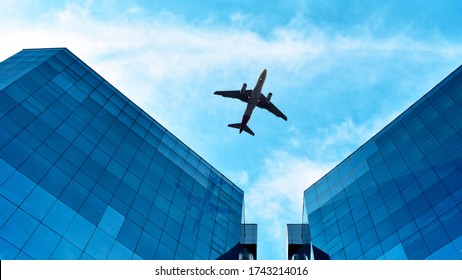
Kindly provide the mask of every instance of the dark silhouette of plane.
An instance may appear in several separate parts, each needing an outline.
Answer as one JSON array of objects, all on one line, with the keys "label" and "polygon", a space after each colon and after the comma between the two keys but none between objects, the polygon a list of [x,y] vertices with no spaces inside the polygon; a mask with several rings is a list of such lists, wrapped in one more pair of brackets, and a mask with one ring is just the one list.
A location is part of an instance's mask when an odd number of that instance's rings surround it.
[{"label": "dark silhouette of plane", "polygon": [[249,121],[255,107],[257,107],[265,109],[277,116],[287,121],[287,117],[270,101],[273,93],[269,92],[267,98],[262,92],[262,88],[266,79],[267,71],[265,68],[260,75],[255,86],[253,90],[246,90],[247,85],[245,82],[240,90],[222,91],[215,91],[214,95],[220,95],[224,97],[240,99],[242,101],[248,103],[242,119],[241,123],[229,124],[228,127],[236,128],[239,129],[239,133],[243,133],[241,132],[244,131],[254,136],[254,132],[246,125]]}]

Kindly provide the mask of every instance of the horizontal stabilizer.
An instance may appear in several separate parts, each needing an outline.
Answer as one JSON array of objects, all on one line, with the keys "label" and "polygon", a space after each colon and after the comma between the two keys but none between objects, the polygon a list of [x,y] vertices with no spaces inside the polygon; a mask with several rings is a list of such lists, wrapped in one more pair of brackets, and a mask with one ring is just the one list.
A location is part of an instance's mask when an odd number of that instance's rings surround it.
[{"label": "horizontal stabilizer", "polygon": [[240,123],[237,123],[233,124],[228,124],[228,127],[237,128],[235,129],[240,129],[241,124]]},{"label": "horizontal stabilizer", "polygon": [[[245,126],[243,129],[243,130],[253,136],[255,136],[254,132],[246,125]],[[228,127],[236,128],[237,129],[241,129],[241,123],[236,123],[234,124],[228,124]]]}]

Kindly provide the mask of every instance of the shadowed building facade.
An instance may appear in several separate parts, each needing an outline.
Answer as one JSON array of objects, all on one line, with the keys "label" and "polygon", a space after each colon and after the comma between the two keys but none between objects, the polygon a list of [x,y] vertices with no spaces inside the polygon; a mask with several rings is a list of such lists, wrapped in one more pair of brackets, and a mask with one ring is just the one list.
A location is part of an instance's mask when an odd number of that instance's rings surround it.
[{"label": "shadowed building facade", "polygon": [[305,218],[310,230],[312,244],[328,254],[333,259],[462,259],[462,69],[460,67],[451,74],[381,131],[304,192]]},{"label": "shadowed building facade", "polygon": [[[68,50],[60,49],[25,49],[0,64],[0,259],[216,259],[225,256],[231,259],[238,259],[240,250],[243,192],[214,168],[107,82]],[[235,254],[228,253],[233,247]]]}]

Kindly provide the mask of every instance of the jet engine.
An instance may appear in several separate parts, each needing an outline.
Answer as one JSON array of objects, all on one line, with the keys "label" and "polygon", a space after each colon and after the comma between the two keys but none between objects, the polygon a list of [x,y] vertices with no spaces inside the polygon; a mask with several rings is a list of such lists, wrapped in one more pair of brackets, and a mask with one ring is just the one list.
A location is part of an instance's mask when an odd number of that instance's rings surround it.
[{"label": "jet engine", "polygon": [[245,93],[247,86],[246,82],[245,84],[244,82],[243,85],[241,89],[240,94],[241,96]]},{"label": "jet engine", "polygon": [[272,97],[272,93],[270,93],[272,92],[268,93],[268,95],[266,99],[266,103],[269,104]]}]

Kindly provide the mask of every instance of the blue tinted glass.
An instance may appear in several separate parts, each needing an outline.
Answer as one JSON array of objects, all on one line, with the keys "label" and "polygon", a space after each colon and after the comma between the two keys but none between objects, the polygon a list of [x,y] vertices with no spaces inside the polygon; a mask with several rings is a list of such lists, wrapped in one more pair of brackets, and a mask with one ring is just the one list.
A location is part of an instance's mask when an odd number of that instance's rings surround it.
[{"label": "blue tinted glass", "polygon": [[7,162],[3,161],[3,159],[0,159],[0,184],[3,184],[8,178],[15,170],[14,168],[10,166]]},{"label": "blue tinted glass", "polygon": [[20,207],[29,213],[35,218],[40,221],[44,218],[56,200],[57,199],[40,187],[40,186],[34,187],[34,189],[22,204]]},{"label": "blue tinted glass", "polygon": [[354,222],[354,221],[350,213],[348,213],[342,217],[338,220],[338,224],[341,231],[350,227]]},{"label": "blue tinted glass", "polygon": [[[156,252],[155,259],[164,260],[174,259],[174,251],[170,249],[165,245],[161,243],[159,243],[158,248]],[[208,258],[208,252],[203,252],[203,250],[197,250],[197,249],[194,251],[200,251],[198,252],[201,257],[205,259]]]},{"label": "blue tinted glass", "polygon": [[112,193],[114,193],[117,188],[117,187],[120,182],[119,180],[106,169],[102,174],[98,181],[103,187]]},{"label": "blue tinted glass", "polygon": [[35,186],[35,183],[30,180],[25,176],[21,173],[17,171],[11,175],[5,182],[0,189],[0,194],[11,201],[17,205],[20,205],[29,194]]},{"label": "blue tinted glass", "polygon": [[96,184],[93,188],[92,190],[93,194],[94,194],[104,202],[104,203],[109,204],[113,196],[113,194],[111,193],[102,186],[100,184]]},{"label": "blue tinted glass", "polygon": [[416,232],[416,233],[412,235],[408,238],[404,240],[402,244],[405,252],[409,259],[422,260],[426,258],[430,253],[425,242],[419,232]]},{"label": "blue tinted glass", "polygon": [[401,243],[400,243],[388,251],[384,254],[386,259],[395,260],[407,260],[407,257],[403,247]]},{"label": "blue tinted glass", "polygon": [[426,190],[435,184],[439,180],[435,172],[431,169],[428,171],[423,175],[417,178],[417,180],[421,189],[425,191]]},{"label": "blue tinted glass", "polygon": [[385,252],[389,250],[395,246],[399,243],[400,243],[400,241],[399,237],[397,233],[393,233],[392,235],[388,237],[383,241],[381,242],[382,250]]},{"label": "blue tinted glass", "polygon": [[143,231],[140,237],[139,242],[136,249],[136,254],[137,254],[144,259],[153,259],[158,245],[159,244],[158,240],[149,234],[147,232]]},{"label": "blue tinted glass", "polygon": [[16,83],[27,92],[31,93],[36,91],[39,87],[40,89],[40,85],[33,80],[28,76],[23,76],[23,77],[19,79]]},{"label": "blue tinted glass", "polygon": [[12,203],[8,200],[6,199],[2,196],[0,196],[0,210],[1,208],[0,215],[0,229],[3,225],[16,210],[17,208],[17,206]]},{"label": "blue tinted glass", "polygon": [[345,252],[348,259],[355,259],[359,257],[363,252],[361,246],[359,242],[359,240],[355,240],[354,242],[346,246],[345,247]]},{"label": "blue tinted glass", "polygon": [[22,248],[25,243],[30,237],[35,230],[39,223],[36,219],[29,215],[21,209],[17,209],[7,222],[4,225],[0,230],[0,236],[13,245],[18,248]]},{"label": "blue tinted glass", "polygon": [[452,243],[449,243],[434,253],[432,255],[435,260],[459,260],[460,258],[459,254],[458,254],[457,250]]},{"label": "blue tinted glass", "polygon": [[54,196],[59,197],[70,180],[71,178],[59,169],[53,166],[50,170],[41,181],[40,184],[43,188]]},{"label": "blue tinted glass", "polygon": [[96,227],[91,223],[80,215],[76,215],[74,219],[63,236],[73,244],[79,248],[79,249],[84,250],[86,246]]},{"label": "blue tinted glass", "polygon": [[146,221],[146,217],[140,214],[140,213],[133,209],[131,209],[128,211],[127,218],[129,219],[139,226],[142,227],[144,227]]},{"label": "blue tinted glass", "polygon": [[389,237],[394,231],[395,233],[395,228],[392,223],[391,218],[386,218],[378,224],[375,226],[376,232],[380,241],[382,241]]},{"label": "blue tinted glass", "polygon": [[117,237],[119,231],[124,221],[125,217],[115,210],[112,207],[108,206],[98,226],[100,228],[114,238]]},{"label": "blue tinted glass", "polygon": [[353,226],[341,231],[341,236],[344,244],[349,244],[354,240],[358,238],[358,235],[355,227]]},{"label": "blue tinted glass", "polygon": [[421,233],[424,240],[425,240],[428,247],[431,253],[435,252],[449,242],[449,239],[446,233],[438,220],[434,220],[433,222],[423,228],[422,227]]},{"label": "blue tinted glass", "polygon": [[92,189],[95,183],[95,180],[88,176],[83,170],[83,168],[82,168],[75,174],[74,172],[74,178],[73,178],[76,182],[80,184],[87,189],[90,190]]},{"label": "blue tinted glass", "polygon": [[81,170],[86,173],[89,177],[96,181],[100,176],[102,173],[104,168],[101,165],[90,158],[87,158],[87,159],[81,167]]},{"label": "blue tinted glass", "polygon": [[424,194],[420,194],[407,204],[410,211],[414,218],[415,218],[419,216],[424,212],[429,209],[431,205],[429,203]]},{"label": "blue tinted glass", "polygon": [[188,260],[193,259],[193,252],[189,249],[181,244],[178,244],[177,250],[176,252],[175,259],[183,259]]},{"label": "blue tinted glass", "polygon": [[127,214],[129,210],[129,206],[124,202],[115,196],[113,196],[110,202],[110,206],[114,208],[116,210],[123,215],[125,215]]},{"label": "blue tinted glass", "polygon": [[131,259],[132,259],[133,253],[133,252],[119,242],[117,241],[115,241],[115,242],[108,257],[108,259],[128,260]]},{"label": "blue tinted glass", "polygon": [[[373,227],[373,224],[370,215],[366,215],[366,216],[362,218],[357,222],[356,227],[358,234],[361,235],[363,234]],[[330,239],[329,237],[328,239]]]},{"label": "blue tinted glass", "polygon": [[131,205],[135,197],[136,193],[134,190],[125,184],[123,183],[121,183],[118,188],[116,192],[116,196],[122,201],[128,205]]},{"label": "blue tinted glass", "polygon": [[441,182],[435,184],[424,192],[426,197],[431,204],[433,206],[448,196],[449,196],[449,193]]},{"label": "blue tinted glass", "polygon": [[[2,239],[6,247],[11,248],[10,258],[28,259],[33,258],[73,259],[114,258],[215,258],[233,247],[239,240],[243,193],[207,163],[100,77],[66,49],[43,50],[25,50],[18,55],[20,63],[11,61],[16,67],[6,78],[2,69],[0,80],[6,82],[17,80],[15,84],[2,86],[5,99],[0,104],[1,125],[0,150],[2,159],[0,163],[1,205],[3,210],[0,216]],[[62,240],[51,239],[42,252],[37,252],[36,240],[50,233],[65,236]],[[191,232],[190,239],[179,254],[175,253],[183,228]],[[146,249],[154,246],[153,240],[161,242],[160,251]],[[202,239],[194,252],[197,235]],[[325,214],[324,219],[332,219],[334,214]],[[121,240],[112,243],[114,236]],[[26,248],[26,252],[16,251],[21,248]],[[343,213],[348,213],[345,203]],[[96,224],[101,231],[95,232]],[[42,227],[35,231],[38,224]]]},{"label": "blue tinted glass", "polygon": [[10,97],[5,94],[3,94],[1,95],[0,110],[0,116],[2,116],[7,113],[15,107],[18,103]]},{"label": "blue tinted glass", "polygon": [[0,151],[0,156],[4,159],[12,166],[16,168],[18,168],[30,155],[33,152],[28,146],[18,139],[14,139]]},{"label": "blue tinted glass", "polygon": [[2,91],[17,102],[22,102],[25,98],[29,96],[29,92],[28,94],[23,88],[18,85],[18,83],[14,83],[10,85],[2,90]]},{"label": "blue tinted glass", "polygon": [[78,183],[74,181],[71,181],[67,188],[64,191],[60,196],[60,200],[75,211],[78,212],[85,200],[89,194],[88,190]]},{"label": "blue tinted glass", "polygon": [[7,241],[0,237],[0,248],[2,248],[0,251],[0,259],[3,260],[10,260],[15,259],[15,258],[19,251],[20,250]]},{"label": "blue tinted glass", "polygon": [[167,214],[158,208],[156,207],[152,207],[149,214],[148,219],[156,225],[161,228],[163,228],[167,217]]},{"label": "blue tinted glass", "polygon": [[109,171],[120,180],[122,179],[124,174],[125,174],[126,168],[121,165],[117,160],[113,159],[111,161],[106,168]]},{"label": "blue tinted glass", "polygon": [[76,130],[70,125],[66,122],[64,122],[58,127],[57,132],[65,139],[70,142],[73,142],[76,138],[78,135],[78,131]]},{"label": "blue tinted glass", "polygon": [[370,249],[374,246],[379,242],[376,232],[376,230],[372,228],[373,229],[371,229],[365,233],[360,235],[360,240],[361,246],[363,251],[366,251]]},{"label": "blue tinted glass", "polygon": [[33,153],[22,165],[19,169],[23,174],[27,174],[27,177],[31,179],[33,181],[37,183],[41,181],[41,180],[49,170],[51,168],[52,164],[46,159],[39,154],[37,153]]},{"label": "blue tinted glass", "polygon": [[50,259],[52,253],[56,247],[61,237],[49,228],[42,224],[41,223],[26,244],[23,249],[23,251],[33,258],[38,259]]},{"label": "blue tinted glass", "polygon": [[18,255],[17,255],[15,259],[18,260],[33,260],[33,258],[25,253],[23,252],[25,251],[20,251]]},{"label": "blue tinted glass", "polygon": [[91,193],[87,198],[79,211],[80,216],[81,215],[91,222],[95,225],[99,225],[98,224],[101,218],[106,210],[107,204],[106,204],[100,199]]},{"label": "blue tinted glass", "polygon": [[83,252],[74,245],[65,239],[61,239],[58,245],[54,251],[51,257],[51,259],[60,260],[75,260],[79,259],[82,253]]},{"label": "blue tinted glass", "polygon": [[452,240],[456,238],[461,235],[462,235],[462,225],[461,227],[460,222],[462,219],[462,213],[456,206],[445,213],[441,215],[440,219],[441,223],[447,234]]},{"label": "blue tinted glass", "polygon": [[456,169],[454,170],[443,178],[442,179],[443,182],[445,186],[450,193],[452,193],[460,189],[460,182],[462,182],[462,172],[460,169]]},{"label": "blue tinted glass", "polygon": [[77,213],[61,202],[62,201],[57,200],[46,216],[43,221],[46,225],[58,233],[62,235],[67,229]]},{"label": "blue tinted glass", "polygon": [[[174,221],[173,219],[169,218],[168,218],[165,224],[164,230],[169,233],[169,235],[173,237],[174,239],[178,239],[180,237],[181,229],[181,225]],[[225,234],[224,234],[220,236],[225,236]]]},{"label": "blue tinted glass", "polygon": [[405,206],[399,209],[394,213],[391,216],[393,222],[396,228],[398,229],[402,227],[412,220],[412,216],[407,207]]},{"label": "blue tinted glass", "polygon": [[90,256],[95,259],[106,259],[108,256],[114,242],[114,238],[113,238],[109,235],[98,228],[96,228],[85,250],[86,253]]},{"label": "blue tinted glass", "polygon": [[32,114],[22,106],[20,105],[17,106],[9,112],[9,116],[14,119],[17,123],[23,127],[25,127],[31,123],[34,118],[35,120],[35,116]]},{"label": "blue tinted glass", "polygon": [[124,245],[129,249],[133,251],[135,251],[136,245],[141,234],[142,229],[128,219],[125,219],[125,220],[121,228],[117,237],[117,240]]},{"label": "blue tinted glass", "polygon": [[144,226],[144,230],[154,237],[155,238],[159,240],[162,234],[162,229],[161,227],[157,225],[152,223],[152,222],[148,220]]}]

